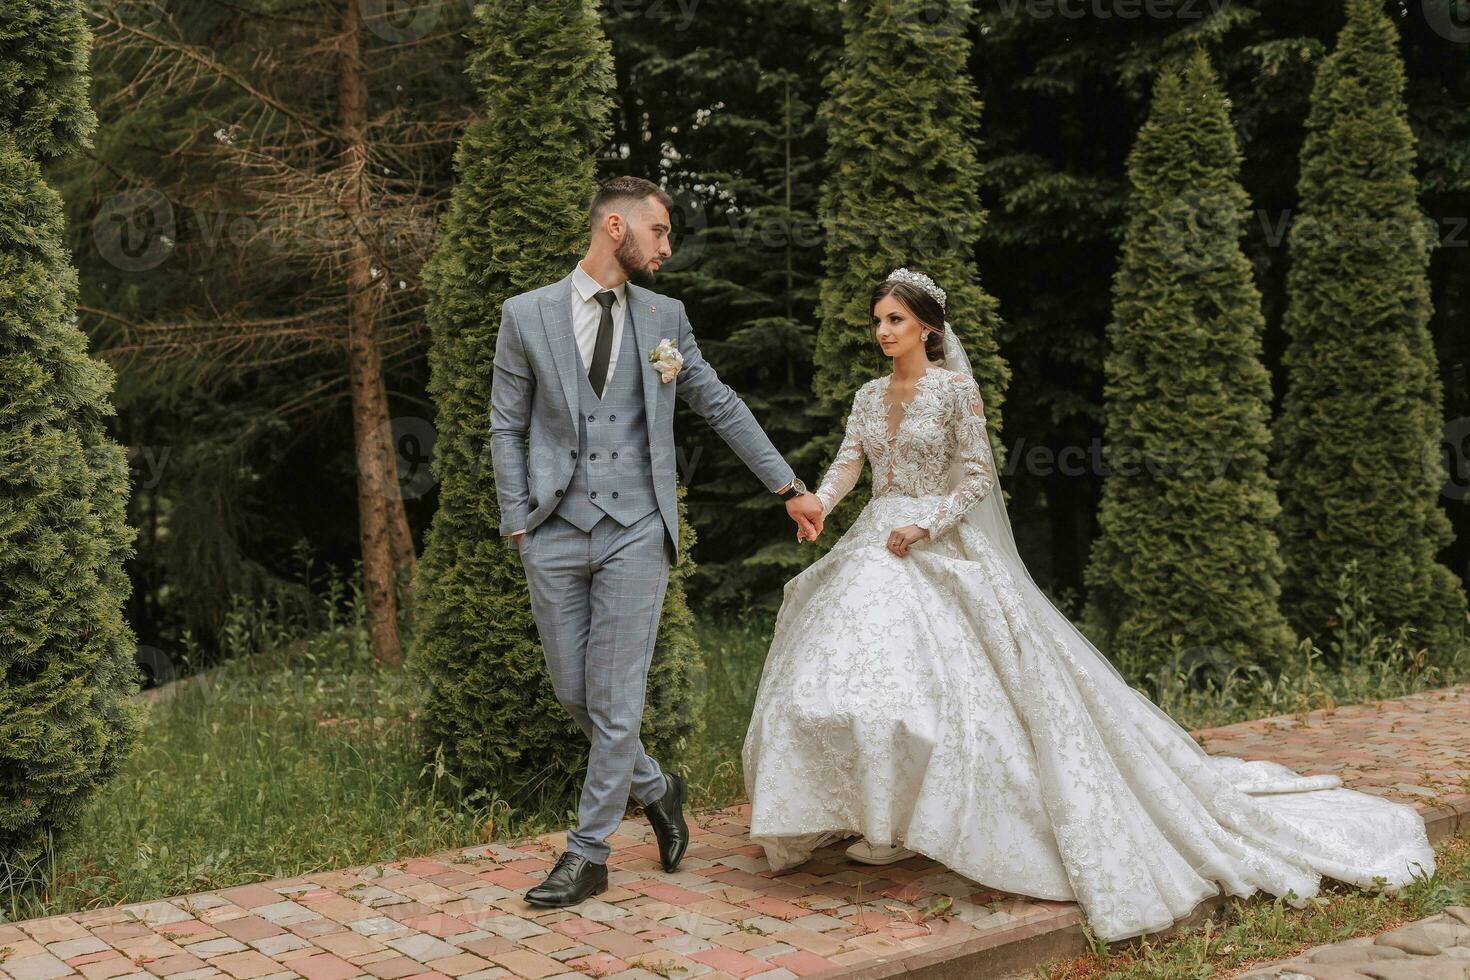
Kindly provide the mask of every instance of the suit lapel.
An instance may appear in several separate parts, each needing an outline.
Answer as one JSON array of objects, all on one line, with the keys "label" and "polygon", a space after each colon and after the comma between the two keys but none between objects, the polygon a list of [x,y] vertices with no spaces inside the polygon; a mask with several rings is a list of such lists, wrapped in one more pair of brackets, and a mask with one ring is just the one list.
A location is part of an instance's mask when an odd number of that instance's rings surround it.
[{"label": "suit lapel", "polygon": [[635,356],[642,372],[645,411],[650,448],[653,444],[659,390],[662,386],[660,374],[648,358],[649,353],[657,346],[662,315],[655,298],[656,294],[630,283],[625,287],[628,301],[627,320],[633,327],[633,336],[636,342]]},{"label": "suit lapel", "polygon": [[566,401],[572,430],[577,431],[577,414],[579,402],[577,372],[581,363],[581,356],[577,348],[572,323],[572,301],[575,294],[570,273],[557,283],[549,295],[539,301],[540,313],[552,357]]}]

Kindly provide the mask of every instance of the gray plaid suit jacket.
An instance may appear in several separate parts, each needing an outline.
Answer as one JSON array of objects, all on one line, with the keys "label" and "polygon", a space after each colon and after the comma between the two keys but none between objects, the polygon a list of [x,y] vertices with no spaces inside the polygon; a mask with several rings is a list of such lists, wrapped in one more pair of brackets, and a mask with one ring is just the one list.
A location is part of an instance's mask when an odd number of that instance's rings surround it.
[{"label": "gray plaid suit jacket", "polygon": [[[578,446],[578,372],[585,372],[575,341],[571,313],[574,292],[570,273],[554,284],[513,296],[504,302],[494,358],[491,397],[491,451],[501,517],[500,534],[534,528],[556,508],[578,462],[570,452]],[[767,488],[774,492],[794,479],[792,467],[782,458],[738,394],[721,380],[699,351],[682,302],[628,282],[625,330],[632,326],[643,381],[651,466],[657,505],[677,559],[676,459],[673,426],[676,393],[704,418]],[[665,384],[647,356],[664,337],[674,341],[684,360],[675,378]]]}]

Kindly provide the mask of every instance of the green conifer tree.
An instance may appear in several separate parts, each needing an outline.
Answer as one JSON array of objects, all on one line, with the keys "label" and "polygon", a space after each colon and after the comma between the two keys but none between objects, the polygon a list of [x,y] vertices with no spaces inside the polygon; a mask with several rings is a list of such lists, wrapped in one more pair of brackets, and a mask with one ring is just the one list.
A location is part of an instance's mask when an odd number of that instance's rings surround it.
[{"label": "green conifer tree", "polygon": [[1101,528],[1086,575],[1093,638],[1146,671],[1169,663],[1175,637],[1191,659],[1216,667],[1278,664],[1291,650],[1295,641],[1278,608],[1281,561],[1272,525],[1280,509],[1268,471],[1270,378],[1261,362],[1262,302],[1239,241],[1250,200],[1237,181],[1241,161],[1224,94],[1204,50],[1197,50],[1183,70],[1167,66],[1158,76],[1149,117],[1139,132],[1127,165],[1132,191],[1108,334],[1104,396],[1106,478],[1100,512]]},{"label": "green conifer tree", "polygon": [[[836,451],[853,395],[864,382],[892,369],[874,339],[868,303],[872,289],[899,265],[928,273],[947,294],[947,318],[966,347],[992,429],[998,430],[1009,369],[998,351],[998,306],[981,286],[973,252],[986,212],[979,200],[978,128],[981,105],[967,67],[972,9],[967,0],[853,0],[843,5],[844,50],[827,82],[828,96],[822,108],[829,142],[823,200],[827,234],[824,277],[819,296],[814,388],[819,403],[813,408],[827,421],[815,429],[827,447],[827,462]],[[840,529],[868,497],[861,487],[852,491],[828,523]]]},{"label": "green conifer tree", "polygon": [[[419,571],[422,617],[410,661],[426,688],[421,730],[429,756],[442,750],[444,761],[468,789],[484,789],[508,798],[529,785],[561,804],[572,801],[586,757],[587,739],[556,700],[530,607],[524,572],[513,544],[502,537],[489,448],[492,365],[503,300],[561,278],[586,248],[586,210],[595,188],[593,151],[605,140],[609,125],[614,65],[594,4],[587,1],[569,15],[565,5],[479,4],[467,70],[484,102],[485,116],[468,129],[456,154],[457,186],[426,276],[430,290],[430,391],[436,402],[438,434],[433,466],[440,481],[440,498]],[[681,518],[680,561],[671,571],[648,684],[642,740],[660,762],[672,763],[697,724],[695,673],[699,660],[682,583],[692,566],[693,531]]]},{"label": "green conifer tree", "polygon": [[77,279],[66,240],[61,198],[43,179],[39,162],[88,146],[96,120],[87,101],[89,36],[81,0],[4,0],[0,8],[0,241],[0,860],[16,872],[43,860],[48,843],[66,839],[87,804],[130,754],[142,730],[143,712],[130,698],[137,690],[134,637],[121,612],[132,588],[124,568],[135,534],[124,518],[130,479],[125,452],[106,432],[115,375],[108,366],[87,356],[87,341],[76,320]]},{"label": "green conifer tree", "polygon": [[1347,0],[1347,22],[1316,76],[1301,157],[1298,212],[1291,228],[1284,364],[1287,385],[1275,445],[1282,502],[1283,609],[1300,631],[1321,639],[1333,628],[1335,585],[1347,562],[1356,558],[1374,612],[1388,630],[1410,626],[1436,657],[1450,655],[1464,640],[1467,600],[1461,583],[1436,557],[1453,536],[1438,496],[1446,478],[1440,456],[1444,396],[1428,325],[1432,313],[1427,268],[1436,236],[1418,207],[1414,140],[1402,101],[1405,82],[1396,26],[1373,0]]}]

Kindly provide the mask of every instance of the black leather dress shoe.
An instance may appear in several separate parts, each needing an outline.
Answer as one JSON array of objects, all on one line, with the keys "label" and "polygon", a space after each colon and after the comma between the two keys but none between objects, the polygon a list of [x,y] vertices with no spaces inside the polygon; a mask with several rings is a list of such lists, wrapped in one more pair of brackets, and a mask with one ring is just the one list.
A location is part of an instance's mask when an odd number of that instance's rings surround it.
[{"label": "black leather dress shoe", "polygon": [[658,800],[645,804],[644,810],[657,839],[663,870],[671,873],[675,871],[688,846],[690,838],[682,807],[687,798],[687,782],[682,776],[665,773],[666,789],[664,796]]},{"label": "black leather dress shoe", "polygon": [[558,908],[577,904],[587,898],[605,892],[608,886],[607,864],[593,862],[581,855],[568,851],[563,853],[544,881],[533,887],[525,895],[526,902],[535,906]]}]

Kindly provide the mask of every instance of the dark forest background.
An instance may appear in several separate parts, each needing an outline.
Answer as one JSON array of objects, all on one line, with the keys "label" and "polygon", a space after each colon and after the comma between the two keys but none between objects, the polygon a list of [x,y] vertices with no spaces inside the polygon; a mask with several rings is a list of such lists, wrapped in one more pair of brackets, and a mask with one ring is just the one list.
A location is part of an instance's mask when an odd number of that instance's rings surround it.
[{"label": "dark forest background", "polygon": [[[128,520],[139,529],[129,616],[142,644],[167,651],[187,641],[212,649],[238,603],[305,604],[313,582],[354,569],[360,549],[350,373],[344,348],[354,256],[341,254],[340,220],[369,222],[383,262],[365,271],[388,285],[377,315],[406,522],[418,551],[436,505],[422,268],[451,189],[454,143],[478,110],[463,71],[470,3],[362,3],[367,141],[373,149],[373,208],[353,219],[335,211],[335,165],[311,136],[310,119],[336,112],[344,90],[338,59],[322,57],[324,30],[305,3],[96,2],[93,97],[102,123],[93,149],[50,172],[65,195],[92,351],[118,369],[116,434],[128,448],[135,481]],[[1000,351],[1012,367],[1004,437],[1018,543],[1036,579],[1070,610],[1078,609],[1103,477],[1100,468],[1103,337],[1124,214],[1124,166],[1160,62],[1202,42],[1227,85],[1254,211],[1245,242],[1266,306],[1265,358],[1279,396],[1287,230],[1296,204],[1297,162],[1314,70],[1343,24],[1339,0],[1189,0],[1144,8],[988,0],[979,5],[971,68],[983,100],[981,200],[989,214],[975,260],[1004,320]],[[662,182],[678,199],[676,250],[656,286],[684,300],[706,357],[744,398],[807,483],[815,485],[831,447],[830,423],[809,412],[823,239],[819,201],[826,136],[816,110],[841,46],[839,4],[830,0],[629,1],[603,9],[617,64],[615,134],[600,151],[599,175],[630,173]],[[1432,260],[1433,330],[1444,388],[1449,482],[1441,499],[1457,531],[1444,562],[1470,579],[1470,29],[1450,0],[1389,3],[1400,29],[1424,209],[1442,238]],[[681,474],[698,540],[689,601],[701,616],[775,609],[783,582],[809,559],[791,543],[788,518],[711,430],[680,403]],[[260,128],[265,117],[301,120],[276,134]],[[884,120],[893,140],[905,139],[906,119]]]}]

